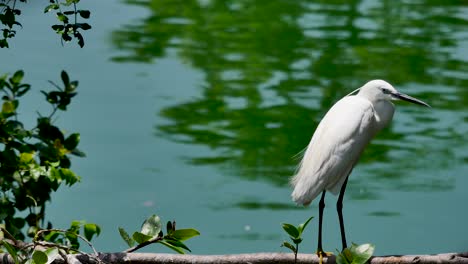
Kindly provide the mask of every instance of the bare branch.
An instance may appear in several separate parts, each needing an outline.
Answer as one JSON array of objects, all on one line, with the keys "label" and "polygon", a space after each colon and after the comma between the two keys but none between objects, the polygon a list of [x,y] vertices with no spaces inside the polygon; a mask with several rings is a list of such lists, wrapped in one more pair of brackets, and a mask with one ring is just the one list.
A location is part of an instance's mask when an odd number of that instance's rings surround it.
[{"label": "bare branch", "polygon": [[[234,264],[247,263],[258,264],[277,263],[290,264],[294,263],[294,254],[290,253],[259,253],[247,254],[225,255],[189,255],[167,254],[141,253],[103,253],[98,256],[105,264],[121,263],[144,264],[157,264],[162,263],[185,264]],[[463,253],[451,253],[428,255],[380,256],[371,257],[369,264],[387,264],[391,263],[408,264],[416,263],[423,264],[441,263],[468,264],[468,252]],[[87,254],[79,254],[77,255],[67,255],[67,258],[70,263],[81,264],[93,264],[98,263],[95,257]],[[308,264],[315,264],[319,263],[318,257],[314,254],[298,254],[297,263]],[[0,264],[7,263],[13,260],[4,254],[0,254]],[[324,259],[323,263],[328,264],[336,263],[335,255]],[[53,263],[58,264],[66,263],[63,259],[58,259]]]}]

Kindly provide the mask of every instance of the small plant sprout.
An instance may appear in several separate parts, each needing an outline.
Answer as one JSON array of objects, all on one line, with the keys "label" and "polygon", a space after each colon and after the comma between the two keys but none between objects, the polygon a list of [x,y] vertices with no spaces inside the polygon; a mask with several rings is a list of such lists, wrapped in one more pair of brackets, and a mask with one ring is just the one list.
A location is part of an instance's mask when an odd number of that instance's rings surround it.
[{"label": "small plant sprout", "polygon": [[336,263],[339,264],[363,264],[367,262],[372,256],[374,252],[375,246],[371,244],[366,244],[358,245],[354,243],[352,243],[351,247],[344,249],[340,254],[339,251],[336,259]]},{"label": "small plant sprout", "polygon": [[297,261],[297,256],[299,249],[299,245],[302,241],[302,234],[308,224],[312,219],[314,217],[310,217],[307,221],[303,223],[298,225],[297,227],[291,224],[287,223],[282,223],[282,227],[284,230],[289,236],[293,244],[290,243],[286,241],[283,242],[281,246],[289,249],[294,253],[295,259],[295,264]]},{"label": "small plant sprout", "polygon": [[190,252],[190,249],[182,242],[200,234],[198,230],[190,228],[188,229],[176,229],[176,225],[175,221],[168,221],[166,227],[166,234],[164,235],[160,218],[156,215],[153,215],[144,221],[140,231],[135,231],[131,237],[123,228],[119,228],[120,235],[130,248],[125,251],[127,253],[133,252],[141,248],[154,243],[159,243],[181,254],[185,254],[185,250]]}]

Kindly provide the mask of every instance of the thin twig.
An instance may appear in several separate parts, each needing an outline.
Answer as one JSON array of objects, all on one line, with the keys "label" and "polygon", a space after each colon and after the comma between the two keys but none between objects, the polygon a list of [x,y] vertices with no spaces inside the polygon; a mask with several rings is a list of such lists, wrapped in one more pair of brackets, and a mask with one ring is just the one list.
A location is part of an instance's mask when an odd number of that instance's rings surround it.
[{"label": "thin twig", "polygon": [[76,30],[77,18],[77,12],[76,3],[73,3],[74,9],[74,19],[75,29],[73,30]]},{"label": "thin twig", "polygon": [[14,236],[10,233],[9,232],[6,228],[0,226],[0,229],[4,234],[9,239],[13,242],[15,246],[18,246],[19,243],[18,240],[16,240]]},{"label": "thin twig", "polygon": [[35,242],[31,244],[35,246],[37,245],[48,248],[52,248],[55,247],[59,249],[62,249],[68,252],[70,251],[73,252],[73,251],[81,254],[87,254],[87,253],[71,247],[58,244],[50,242],[44,241],[35,241]]},{"label": "thin twig", "polygon": [[58,109],[58,106],[54,105],[53,107],[53,111],[51,113],[48,118],[49,120],[54,116]]},{"label": "thin twig", "polygon": [[[56,5],[57,4],[59,12],[63,14],[62,10],[60,6],[60,2],[57,0],[55,0]],[[63,44],[64,46],[63,39],[61,36],[60,40],[61,38],[61,44],[63,47]],[[64,22],[62,22],[64,26],[64,30],[65,29],[66,23]]]},{"label": "thin twig", "polygon": [[89,241],[84,237],[83,236],[72,231],[59,229],[42,229],[37,232],[36,235],[37,236],[41,235],[42,233],[49,232],[56,232],[67,233],[71,233],[75,235],[88,244],[88,245],[93,251],[96,256],[100,255],[98,253],[90,241]]},{"label": "thin twig", "polygon": [[160,241],[164,238],[160,236],[157,237],[152,239],[151,239],[135,246],[128,249],[122,252],[126,253],[130,253],[135,251],[150,244],[159,242]]},{"label": "thin twig", "polygon": [[50,80],[48,80],[49,83],[55,87],[61,92],[62,92],[62,90],[60,86],[59,86],[54,82]]}]

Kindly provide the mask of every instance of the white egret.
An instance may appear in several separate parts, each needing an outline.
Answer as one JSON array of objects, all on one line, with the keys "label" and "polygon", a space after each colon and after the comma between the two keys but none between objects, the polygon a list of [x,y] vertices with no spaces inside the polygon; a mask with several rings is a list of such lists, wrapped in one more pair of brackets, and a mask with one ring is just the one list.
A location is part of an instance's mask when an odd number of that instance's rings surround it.
[{"label": "white egret", "polygon": [[309,205],[321,192],[321,198],[319,204],[319,225],[317,253],[321,258],[324,254],[322,247],[322,224],[323,212],[325,205],[324,201],[326,190],[335,195],[339,194],[337,202],[337,210],[339,219],[343,250],[347,248],[342,211],[342,203],[349,175],[364,149],[378,131],[385,127],[391,122],[394,112],[394,106],[391,100],[402,100],[429,107],[429,105],[422,101],[399,92],[390,84],[382,80],[372,80],[361,87],[356,95],[348,95],[337,102],[326,114],[319,124],[305,152],[302,160],[296,173],[291,180],[294,190],[291,196],[296,203],[302,205]]}]

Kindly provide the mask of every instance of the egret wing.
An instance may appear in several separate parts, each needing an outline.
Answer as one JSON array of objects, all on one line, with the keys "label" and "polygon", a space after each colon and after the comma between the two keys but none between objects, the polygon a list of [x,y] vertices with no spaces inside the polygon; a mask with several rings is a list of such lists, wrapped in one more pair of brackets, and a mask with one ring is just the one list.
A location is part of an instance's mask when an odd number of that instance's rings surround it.
[{"label": "egret wing", "polygon": [[374,111],[372,105],[368,100],[355,96],[348,96],[337,102],[328,112],[318,126],[308,146],[296,175],[293,178],[292,182],[295,187],[292,196],[297,203],[307,205],[320,193],[324,190],[328,190],[336,195],[339,191],[344,181],[351,171],[363,150],[375,133],[373,128],[374,122]]}]

